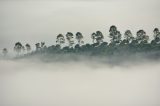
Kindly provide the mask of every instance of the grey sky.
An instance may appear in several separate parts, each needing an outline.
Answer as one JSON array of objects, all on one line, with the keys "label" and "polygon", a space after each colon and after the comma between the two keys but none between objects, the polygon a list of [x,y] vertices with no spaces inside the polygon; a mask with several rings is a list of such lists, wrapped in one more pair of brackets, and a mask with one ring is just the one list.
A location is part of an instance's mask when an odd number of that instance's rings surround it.
[{"label": "grey sky", "polygon": [[2,0],[0,3],[0,49],[7,47],[12,48],[14,43],[17,41],[21,41],[25,44],[26,43],[32,43],[32,47],[36,42],[45,41],[47,45],[55,44],[56,35],[60,33],[64,34],[68,31],[74,32],[81,31],[85,37],[85,41],[90,42],[90,34],[97,30],[101,30],[104,34],[106,40],[109,40],[108,35],[108,31],[109,27],[113,24],[117,25],[118,29],[121,31],[122,35],[126,29],[130,29],[133,31],[134,35],[138,29],[142,29],[146,30],[147,34],[151,35],[154,27],[160,28],[160,12],[159,14],[160,6],[159,8],[160,0],[99,0],[101,1],[95,0],[64,0],[66,1],[60,0],[61,1],[56,0],[50,1],[52,0],[21,0],[23,1],[17,0],[8,0],[6,1]]}]

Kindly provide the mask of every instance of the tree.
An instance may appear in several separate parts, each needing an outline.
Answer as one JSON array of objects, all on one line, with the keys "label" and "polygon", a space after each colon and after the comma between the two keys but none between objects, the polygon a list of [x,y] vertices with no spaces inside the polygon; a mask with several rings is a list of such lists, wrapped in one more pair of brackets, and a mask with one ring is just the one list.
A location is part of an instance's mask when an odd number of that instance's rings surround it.
[{"label": "tree", "polygon": [[109,34],[110,32],[109,37],[111,38],[111,42],[114,42],[116,38],[117,31],[117,27],[113,25],[112,25],[109,30]]},{"label": "tree", "polygon": [[[92,33],[91,37],[92,39],[93,44],[96,43],[95,45],[99,45],[99,44],[103,43],[104,36],[103,35],[101,31],[96,31],[96,33]],[[95,43],[95,41],[96,41],[96,42]]]},{"label": "tree", "polygon": [[92,33],[91,36],[93,44],[95,43],[96,33]]},{"label": "tree", "polygon": [[66,38],[68,41],[70,49],[71,48],[72,48],[74,44],[73,35],[71,32],[69,32],[66,34]]},{"label": "tree", "polygon": [[145,31],[143,30],[139,30],[138,32],[137,30],[137,35],[136,40],[137,38],[138,43],[147,43],[149,39],[149,36],[147,36]]},{"label": "tree", "polygon": [[28,53],[31,51],[31,46],[27,43],[25,46]]},{"label": "tree", "polygon": [[124,37],[127,42],[130,43],[134,38],[130,30],[126,30],[124,34]]},{"label": "tree", "polygon": [[4,48],[2,52],[4,56],[6,56],[8,52],[7,48]]},{"label": "tree", "polygon": [[83,38],[83,37],[82,33],[78,32],[76,34],[76,38],[78,42],[79,46],[80,46],[84,43]]},{"label": "tree", "polygon": [[127,44],[130,44],[134,39],[134,38],[130,30],[126,30],[124,34],[124,38],[121,42],[120,45],[123,46]]},{"label": "tree", "polygon": [[19,42],[17,42],[16,44],[15,42],[14,51],[18,53],[16,54],[19,55],[23,48],[22,44]]},{"label": "tree", "polygon": [[159,44],[160,42],[160,33],[158,28],[155,28],[153,32],[154,33],[153,37],[154,35],[154,40],[151,41],[151,44]]},{"label": "tree", "polygon": [[45,46],[45,42],[41,42],[41,47],[39,48],[44,48]]},{"label": "tree", "polygon": [[143,39],[141,43],[146,44],[148,43],[149,37],[150,36],[146,35],[143,37]]},{"label": "tree", "polygon": [[116,43],[120,43],[121,41],[121,37],[122,39],[120,31],[117,31],[116,42]]},{"label": "tree", "polygon": [[118,31],[116,26],[112,25],[109,30],[110,33],[109,36],[111,39],[111,43],[116,44],[116,43],[120,43],[121,39],[121,33]]},{"label": "tree", "polygon": [[57,38],[56,42],[59,46],[60,45],[61,48],[62,44],[66,43],[65,42],[65,39],[63,35],[61,34],[57,35],[57,36],[56,40]]},{"label": "tree", "polygon": [[41,46],[40,48],[40,43],[36,43],[35,45],[36,47],[36,51],[40,50]]},{"label": "tree", "polygon": [[153,32],[154,34],[154,39],[159,38],[160,38],[160,33],[158,28],[155,28]]},{"label": "tree", "polygon": [[96,35],[95,38],[97,43],[100,44],[103,42],[104,37],[101,31],[96,31]]}]

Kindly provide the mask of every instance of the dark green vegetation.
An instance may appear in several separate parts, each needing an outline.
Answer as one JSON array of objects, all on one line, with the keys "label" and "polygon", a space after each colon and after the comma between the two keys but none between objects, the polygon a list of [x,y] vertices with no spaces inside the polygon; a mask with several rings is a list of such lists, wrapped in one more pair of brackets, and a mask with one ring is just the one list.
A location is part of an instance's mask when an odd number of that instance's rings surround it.
[{"label": "dark green vegetation", "polygon": [[[109,32],[110,42],[107,42],[103,41],[104,37],[101,31],[95,31],[97,32],[91,34],[91,39],[92,37],[93,43],[91,44],[87,44],[89,43],[84,44],[83,37],[82,33],[78,32],[77,32],[74,37],[73,33],[69,32],[66,35],[66,40],[65,37],[61,34],[57,35],[56,45],[54,45],[47,47],[45,46],[45,42],[37,43],[35,44],[36,48],[36,50],[31,52],[31,46],[28,44],[25,45],[25,47],[19,42],[16,43],[14,49],[16,53],[17,51],[18,58],[27,57],[38,56],[47,58],[47,55],[51,60],[55,59],[56,61],[60,59],[69,59],[69,58],[77,60],[80,56],[81,58],[85,57],[84,58],[90,57],[88,58],[97,57],[109,57],[107,58],[114,57],[123,58],[127,59],[136,55],[142,56],[150,58],[158,58],[160,54],[160,33],[158,28],[154,28],[153,33],[154,39],[149,42],[149,36],[147,36],[145,30],[138,30],[136,36],[133,36],[131,31],[130,30],[126,30],[124,34],[124,39],[122,39],[122,35],[119,30],[118,32],[116,25],[115,27],[114,25],[110,27]],[[22,51],[25,51],[26,49],[27,53],[23,55],[20,55]],[[69,46],[64,46],[67,40]],[[3,50],[4,54],[6,55],[6,49]],[[77,44],[75,44],[75,39],[77,40]]]}]

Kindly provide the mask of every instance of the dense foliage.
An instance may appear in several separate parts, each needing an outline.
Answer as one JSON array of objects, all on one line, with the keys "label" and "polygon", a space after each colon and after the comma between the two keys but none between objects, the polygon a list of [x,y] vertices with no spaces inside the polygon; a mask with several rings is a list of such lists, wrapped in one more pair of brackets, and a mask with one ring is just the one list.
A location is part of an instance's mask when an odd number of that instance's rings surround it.
[{"label": "dense foliage", "polygon": [[[144,30],[141,30],[137,31],[136,36],[133,36],[131,31],[130,30],[126,30],[124,34],[124,39],[122,39],[122,35],[119,30],[118,32],[116,25],[115,27],[114,25],[110,27],[109,32],[110,42],[107,42],[103,41],[104,37],[101,31],[95,31],[97,32],[91,34],[91,38],[93,42],[92,44],[86,43],[85,45],[83,39],[84,38],[81,32],[77,32],[74,37],[74,33],[68,32],[65,36],[61,34],[57,35],[56,41],[56,45],[54,45],[47,47],[45,46],[45,42],[37,43],[35,44],[36,48],[36,50],[31,52],[31,47],[28,43],[24,46],[19,42],[15,43],[14,49],[18,56],[22,57],[29,56],[42,55],[46,55],[54,57],[58,57],[56,56],[62,57],[66,55],[70,55],[72,58],[77,55],[82,56],[109,56],[107,57],[116,56],[130,56],[137,53],[152,54],[155,56],[159,55],[160,47],[160,33],[158,28],[154,28],[153,33],[154,39],[149,42],[149,37]],[[26,50],[28,52],[24,55],[20,55],[21,52]],[[6,56],[7,51],[6,47],[3,51],[3,52]],[[64,45],[67,41],[68,42],[68,46],[64,46]],[[77,44],[75,44],[75,40],[77,40]]]}]

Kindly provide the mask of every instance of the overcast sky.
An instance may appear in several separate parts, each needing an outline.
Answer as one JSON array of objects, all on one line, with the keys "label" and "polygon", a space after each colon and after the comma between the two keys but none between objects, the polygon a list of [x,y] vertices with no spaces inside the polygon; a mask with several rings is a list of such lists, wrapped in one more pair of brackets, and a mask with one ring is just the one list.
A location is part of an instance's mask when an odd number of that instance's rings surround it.
[{"label": "overcast sky", "polygon": [[69,31],[74,33],[78,31],[82,32],[85,37],[85,41],[90,42],[90,34],[95,31],[98,30],[102,31],[104,35],[106,40],[109,40],[108,36],[108,32],[109,28],[112,24],[116,25],[121,32],[123,34],[126,29],[130,29],[133,31],[134,35],[138,29],[144,29],[148,35],[152,36],[152,32],[154,27],[160,28],[160,0],[63,0],[21,0],[1,0],[0,3],[0,50],[4,47],[13,48],[13,44],[17,41],[21,41],[24,44],[29,42],[33,46],[36,42],[45,41],[47,45],[55,44],[56,35],[60,33],[65,34]]}]

